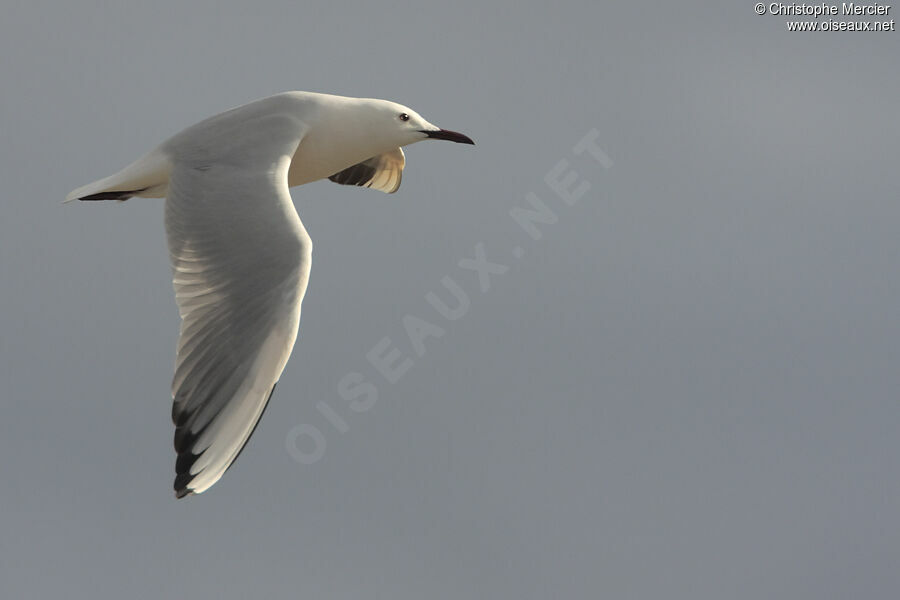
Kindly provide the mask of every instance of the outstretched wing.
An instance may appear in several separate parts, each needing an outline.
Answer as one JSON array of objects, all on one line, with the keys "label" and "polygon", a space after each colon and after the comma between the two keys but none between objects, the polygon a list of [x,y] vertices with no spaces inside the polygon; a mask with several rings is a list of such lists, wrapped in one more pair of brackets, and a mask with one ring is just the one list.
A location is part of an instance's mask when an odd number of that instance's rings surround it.
[{"label": "outstretched wing", "polygon": [[399,187],[401,182],[403,169],[405,165],[405,158],[402,149],[398,147],[394,150],[368,159],[328,177],[331,181],[341,184],[368,187],[388,193],[394,193]]},{"label": "outstretched wing", "polygon": [[307,286],[312,244],[290,199],[286,171],[305,130],[301,122],[287,114],[262,110],[259,114],[225,115],[217,121],[202,124],[173,139],[165,150],[174,159],[164,214],[176,297],[182,321],[172,390],[177,474],[174,485],[177,497],[203,492],[216,482],[235,460],[253,432],[288,359],[297,335],[301,302]]}]

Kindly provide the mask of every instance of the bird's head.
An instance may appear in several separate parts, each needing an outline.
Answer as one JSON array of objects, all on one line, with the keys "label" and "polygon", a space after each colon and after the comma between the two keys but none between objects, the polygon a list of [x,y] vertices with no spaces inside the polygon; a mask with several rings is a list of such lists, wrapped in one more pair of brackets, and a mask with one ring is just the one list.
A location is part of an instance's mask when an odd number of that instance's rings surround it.
[{"label": "bird's head", "polygon": [[415,111],[407,107],[393,102],[382,100],[365,100],[366,104],[371,116],[370,124],[373,134],[385,140],[390,140],[394,147],[407,145],[427,139],[436,139],[474,145],[472,139],[463,134],[438,127],[430,123]]}]

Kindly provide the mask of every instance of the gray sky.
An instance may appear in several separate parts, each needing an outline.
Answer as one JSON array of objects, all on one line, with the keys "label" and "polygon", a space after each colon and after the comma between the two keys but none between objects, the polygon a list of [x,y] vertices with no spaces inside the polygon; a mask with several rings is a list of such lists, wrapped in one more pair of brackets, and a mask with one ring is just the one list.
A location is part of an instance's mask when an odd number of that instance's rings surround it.
[{"label": "gray sky", "polygon": [[[488,598],[886,598],[900,588],[900,408],[900,289],[897,158],[900,154],[900,33],[788,33],[782,16],[755,16],[752,3],[424,3],[156,2],[115,9],[104,3],[14,3],[0,21],[0,179],[5,187],[0,212],[0,456],[0,597],[249,597],[431,599]],[[169,390],[178,325],[164,241],[161,201],[60,205],[67,191],[116,170],[188,124],[238,104],[290,88],[387,99],[410,105],[432,122],[473,136],[477,147],[425,142],[409,148],[403,185],[395,196],[320,182],[292,190],[316,248],[297,346],[264,419],[234,468],[205,495],[174,500]],[[509,215],[537,195],[557,217],[535,241]],[[386,336],[412,366],[393,384],[365,356]],[[589,189],[570,207],[544,181],[561,160]],[[337,388],[349,373],[358,373],[379,392],[376,404],[356,413]],[[451,304],[443,279],[449,276],[470,299],[464,315],[449,322],[425,298],[432,291]],[[442,328],[418,357],[403,328],[410,315]],[[479,243],[489,260],[509,267],[485,281],[458,263],[474,257]],[[608,163],[572,149],[594,129]],[[326,443],[320,461],[303,465],[295,456],[309,452],[313,427]],[[340,416],[347,430],[338,432],[316,403]]]}]

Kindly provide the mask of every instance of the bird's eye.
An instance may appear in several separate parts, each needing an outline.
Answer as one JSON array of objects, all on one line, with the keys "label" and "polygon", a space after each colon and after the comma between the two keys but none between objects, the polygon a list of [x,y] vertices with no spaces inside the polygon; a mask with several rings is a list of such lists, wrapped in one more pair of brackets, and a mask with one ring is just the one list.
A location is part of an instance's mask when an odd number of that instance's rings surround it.
[{"label": "bird's eye", "polygon": [[409,120],[410,116],[406,113],[402,113],[399,115],[399,119],[404,122]]}]

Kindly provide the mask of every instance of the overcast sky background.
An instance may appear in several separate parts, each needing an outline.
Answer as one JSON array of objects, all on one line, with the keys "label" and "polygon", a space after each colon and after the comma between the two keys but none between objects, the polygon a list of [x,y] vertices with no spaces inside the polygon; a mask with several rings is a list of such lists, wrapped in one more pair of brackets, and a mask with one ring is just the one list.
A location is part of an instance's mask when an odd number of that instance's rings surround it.
[{"label": "overcast sky background", "polygon": [[[103,2],[9,2],[0,21],[0,182],[0,393],[0,595],[4,598],[278,598],[350,599],[571,598],[887,598],[900,589],[900,374],[899,33],[787,33],[783,17],[755,16],[751,2],[552,3],[519,1],[487,3],[141,2],[122,9]],[[434,142],[411,146],[402,188],[394,195],[320,182],[291,190],[316,247],[299,340],[264,419],[234,468],[204,495],[174,500],[169,388],[178,327],[159,200],[60,205],[67,191],[115,171],[187,125],[241,103],[291,88],[390,99],[412,106],[435,124],[472,135],[476,147]],[[559,217],[535,242],[509,217],[532,191]],[[448,275],[470,296],[468,313],[449,323],[424,299]],[[561,159],[592,187],[577,204],[567,207],[543,181]],[[392,385],[365,358],[384,336],[414,365]],[[308,466],[293,459],[285,441],[300,424],[317,428],[326,444],[322,459]],[[337,391],[341,377],[358,371],[380,394],[369,411],[353,412]],[[482,293],[476,273],[457,266],[480,242],[490,260],[510,266]],[[417,357],[402,328],[403,316],[416,315],[446,330]],[[571,149],[592,128],[613,164],[607,168]],[[350,428],[342,434],[315,407],[325,402]]]}]

